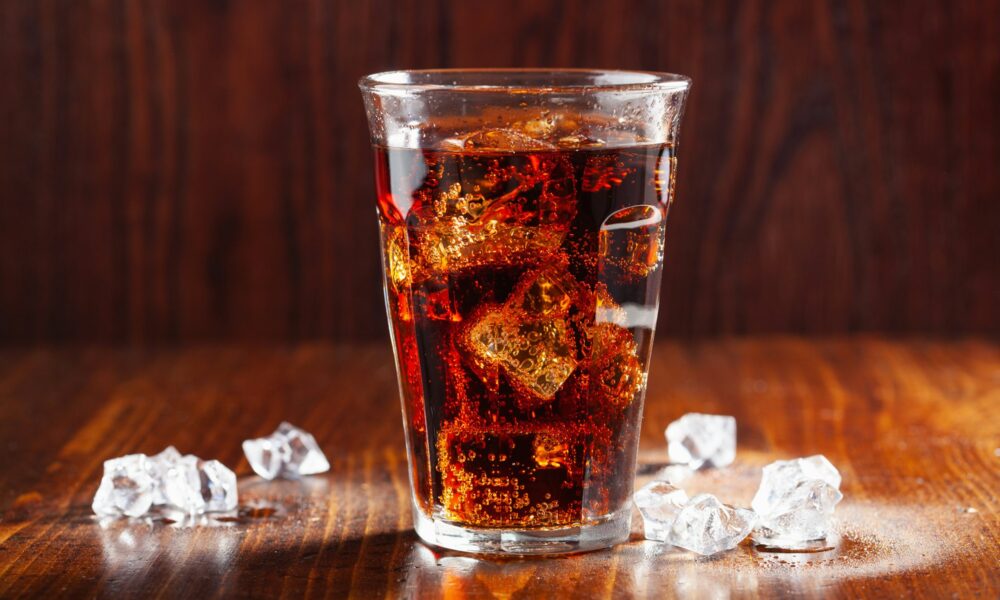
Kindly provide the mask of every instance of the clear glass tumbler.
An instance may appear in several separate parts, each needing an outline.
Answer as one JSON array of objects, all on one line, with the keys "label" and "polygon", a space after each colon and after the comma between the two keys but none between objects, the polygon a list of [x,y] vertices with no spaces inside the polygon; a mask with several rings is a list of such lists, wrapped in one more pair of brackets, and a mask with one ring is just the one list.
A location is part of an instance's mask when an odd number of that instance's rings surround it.
[{"label": "clear glass tumbler", "polygon": [[635,463],[649,357],[657,315],[666,216],[673,196],[678,128],[689,85],[688,78],[664,73],[580,70],[435,70],[385,72],[360,80],[374,147],[377,203],[387,308],[401,391],[416,531],[423,540],[441,547],[477,553],[526,554],[577,552],[610,546],[628,539]]}]

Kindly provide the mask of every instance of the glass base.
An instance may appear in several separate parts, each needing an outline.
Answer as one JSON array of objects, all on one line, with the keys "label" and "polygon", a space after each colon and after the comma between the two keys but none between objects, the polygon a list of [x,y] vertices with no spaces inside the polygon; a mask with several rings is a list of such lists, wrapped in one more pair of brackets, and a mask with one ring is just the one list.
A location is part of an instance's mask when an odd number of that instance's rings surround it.
[{"label": "glass base", "polygon": [[414,506],[414,528],[421,539],[432,545],[447,549],[478,554],[517,555],[565,554],[591,551],[610,547],[628,540],[630,533],[631,510],[630,506],[595,523],[579,526],[556,529],[486,529],[465,527],[430,517]]}]

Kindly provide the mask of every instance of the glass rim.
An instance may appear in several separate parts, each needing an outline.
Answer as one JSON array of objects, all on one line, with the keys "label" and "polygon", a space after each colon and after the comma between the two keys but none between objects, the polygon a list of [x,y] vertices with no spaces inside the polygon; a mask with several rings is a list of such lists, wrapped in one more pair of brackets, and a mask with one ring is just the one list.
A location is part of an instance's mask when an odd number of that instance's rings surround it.
[{"label": "glass rim", "polygon": [[[540,95],[564,92],[575,94],[597,92],[681,92],[690,89],[691,79],[686,76],[667,72],[632,70],[567,68],[480,68],[474,69],[451,68],[447,69],[424,69],[383,71],[364,76],[357,83],[364,92],[392,95],[408,95],[428,92],[534,94]],[[481,80],[504,75],[542,78],[549,77],[566,77],[567,83],[529,85],[519,84],[475,83],[478,76]],[[585,81],[588,76],[594,78],[602,78],[607,81]],[[412,81],[413,76],[423,77],[428,81]],[[432,81],[436,76],[441,81]]]}]

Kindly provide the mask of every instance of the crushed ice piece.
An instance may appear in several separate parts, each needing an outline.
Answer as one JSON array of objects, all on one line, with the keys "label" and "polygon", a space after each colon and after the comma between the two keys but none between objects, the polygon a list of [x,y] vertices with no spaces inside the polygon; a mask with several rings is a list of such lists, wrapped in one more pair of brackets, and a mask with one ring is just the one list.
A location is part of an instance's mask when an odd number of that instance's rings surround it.
[{"label": "crushed ice piece", "polygon": [[469,330],[469,342],[475,354],[485,362],[502,366],[513,382],[525,390],[544,400],[551,400],[576,368],[575,347],[571,330],[563,319],[531,319],[521,312],[503,308],[485,313]]},{"label": "crushed ice piece", "polygon": [[685,491],[665,481],[653,481],[634,493],[633,501],[642,515],[645,537],[650,540],[667,541],[675,519],[689,499]]},{"label": "crushed ice piece", "polygon": [[163,490],[167,504],[189,514],[197,514],[232,510],[237,506],[238,494],[235,473],[217,460],[203,461],[192,455],[186,455],[173,463],[166,471],[163,478]]},{"label": "crushed ice piece", "polygon": [[474,132],[458,139],[453,138],[446,140],[450,146],[461,144],[460,150],[488,150],[511,151],[541,151],[554,149],[553,145],[524,133],[512,129],[498,128],[492,128]]},{"label": "crushed ice piece", "polygon": [[311,434],[284,421],[270,436],[244,441],[242,446],[249,463],[253,470],[261,477],[268,480],[280,477],[296,478],[300,476],[317,474],[329,470],[329,462]]},{"label": "crushed ice piece", "polygon": [[696,413],[688,413],[670,424],[665,431],[669,458],[672,463],[686,464],[695,469],[705,465],[724,468],[735,460],[736,446],[736,420],[733,416],[712,415]]},{"label": "crushed ice piece", "polygon": [[638,205],[620,209],[605,219],[601,226],[598,245],[602,272],[612,266],[623,275],[632,279],[648,277],[661,267],[663,258],[663,247],[665,236],[665,216],[662,209],[648,205]]},{"label": "crushed ice piece", "polygon": [[268,480],[275,479],[280,474],[285,460],[284,456],[288,453],[287,443],[283,436],[273,435],[268,437],[246,440],[242,443],[243,451],[252,469],[261,477]]},{"label": "crushed ice piece", "polygon": [[678,485],[693,475],[694,471],[690,466],[679,464],[672,464],[664,467],[657,472],[655,476],[657,480],[668,482],[674,485]]},{"label": "crushed ice piece", "polygon": [[523,275],[503,306],[485,307],[478,318],[474,319],[462,337],[462,343],[476,372],[491,389],[496,389],[497,368],[502,368],[511,383],[524,393],[518,399],[519,404],[535,400],[550,401],[577,368],[575,337],[565,318],[575,302],[579,301],[581,293],[575,280],[567,270],[565,263],[554,263],[527,272]]},{"label": "crushed ice piece", "polygon": [[161,504],[167,504],[189,514],[198,514],[205,511],[205,502],[201,492],[201,480],[198,465],[198,458],[192,455],[186,455],[176,459],[163,471],[161,480],[164,500]]},{"label": "crushed ice piece", "polygon": [[591,362],[591,379],[592,393],[603,402],[622,410],[628,406],[645,385],[646,375],[642,364],[638,358],[637,346],[632,333],[628,329],[612,323],[597,323],[590,331],[592,343]]},{"label": "crushed ice piece", "polygon": [[801,543],[824,538],[830,532],[830,522],[835,506],[844,497],[839,490],[841,477],[836,468],[822,455],[815,455],[810,457],[784,461],[776,461],[764,467],[761,484],[752,501],[752,506],[759,516],[759,523],[754,535],[755,541],[766,545],[780,547],[795,547]]},{"label": "crushed ice piece", "polygon": [[598,138],[594,138],[584,134],[578,133],[559,138],[556,142],[561,148],[598,148],[606,145],[605,141]]},{"label": "crushed ice piece", "polygon": [[201,461],[199,460],[197,464],[199,479],[199,490],[204,502],[204,510],[208,512],[227,511],[235,509],[238,502],[237,480],[234,472],[217,460]]},{"label": "crushed ice piece", "polygon": [[[552,226],[541,227],[521,224],[516,221],[493,219],[469,223],[457,218],[434,219],[431,224],[414,226],[409,231],[411,242],[418,251],[418,259],[416,264],[411,263],[410,269],[414,280],[419,280],[419,274],[451,274],[473,267],[508,264],[517,257],[526,260],[554,255],[568,231],[568,219]],[[421,211],[415,211],[415,218],[419,218]]]},{"label": "crushed ice piece", "polygon": [[[482,160],[466,156],[443,159],[437,163],[437,191],[423,194],[409,210],[406,219],[405,243],[386,244],[387,257],[393,257],[387,276],[397,290],[408,282],[418,286],[428,277],[453,274],[472,268],[491,266],[509,267],[516,262],[537,267],[555,258],[576,213],[576,186],[573,166],[567,157],[550,156],[536,160],[518,159],[519,168],[510,170],[484,164]],[[503,136],[492,131],[469,139],[496,139]],[[390,239],[388,231],[383,234],[383,243]],[[515,138],[525,135],[513,132]]]},{"label": "crushed ice piece", "polygon": [[384,247],[384,260],[387,279],[395,290],[406,290],[411,280],[407,233],[405,226],[382,225],[382,235]]},{"label": "crushed ice piece", "polygon": [[163,483],[165,474],[168,468],[183,457],[180,453],[174,446],[169,446],[158,454],[148,457],[148,464],[151,476],[158,483],[154,486],[153,497],[153,505],[161,505],[167,502]]},{"label": "crushed ice piece", "polygon": [[92,509],[96,514],[104,516],[117,516],[122,514],[135,517],[145,514],[153,503],[154,490],[157,484],[156,480],[151,476],[148,458],[142,454],[134,454],[104,461],[104,476],[92,502]]},{"label": "crushed ice piece", "polygon": [[506,304],[507,308],[520,309],[535,318],[552,317],[563,318],[568,314],[573,301],[577,286],[576,281],[563,264],[550,264],[524,276],[510,295]]},{"label": "crushed ice piece", "polygon": [[192,455],[182,455],[171,445],[158,454],[151,457],[141,454],[134,454],[105,461],[105,473],[92,504],[95,513],[102,516],[119,516],[123,514],[134,517],[145,515],[155,505],[163,510],[176,510],[190,515],[235,509],[238,499],[236,475],[217,460],[203,461]]},{"label": "crushed ice piece", "polygon": [[744,539],[748,536],[755,524],[756,516],[752,510],[728,506],[723,504],[712,494],[699,494],[688,501],[679,512],[674,520],[666,539],[672,545],[704,555],[709,555],[735,548]]},{"label": "crushed ice piece", "polygon": [[314,436],[303,430],[294,426],[287,422],[282,422],[276,431],[286,437],[291,450],[291,456],[285,466],[285,471],[290,471],[297,475],[310,475],[324,472],[330,469],[329,462],[315,440]]}]

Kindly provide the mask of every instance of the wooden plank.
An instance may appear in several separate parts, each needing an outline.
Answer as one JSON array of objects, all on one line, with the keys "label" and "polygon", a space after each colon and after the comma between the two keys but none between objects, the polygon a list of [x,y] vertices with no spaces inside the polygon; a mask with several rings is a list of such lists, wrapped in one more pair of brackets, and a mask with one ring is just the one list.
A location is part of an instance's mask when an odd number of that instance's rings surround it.
[{"label": "wooden plank", "polygon": [[[410,528],[408,484],[391,356],[385,346],[308,345],[280,348],[214,346],[158,351],[44,349],[0,352],[0,434],[6,454],[0,468],[0,597],[36,596],[179,597],[607,597],[995,597],[1000,591],[1000,496],[1000,422],[994,417],[1000,401],[1000,346],[986,341],[891,341],[871,336],[814,341],[790,337],[659,344],[653,360],[639,457],[647,472],[666,459],[662,428],[688,410],[735,414],[740,438],[737,462],[728,469],[697,473],[685,486],[712,492],[733,503],[748,503],[758,483],[760,466],[776,459],[823,452],[843,472],[845,499],[838,508],[842,538],[836,550],[816,555],[763,553],[746,545],[718,557],[700,558],[641,539],[638,522],[631,542],[610,550],[568,557],[499,561],[434,550],[419,543]],[[88,508],[105,458],[129,452],[155,453],[167,444],[232,465],[240,476],[241,508],[238,519],[206,519],[199,526],[123,520],[100,523]],[[265,482],[253,476],[240,452],[240,440],[267,432],[284,418],[312,430],[332,461],[330,473],[300,481]]]}]

